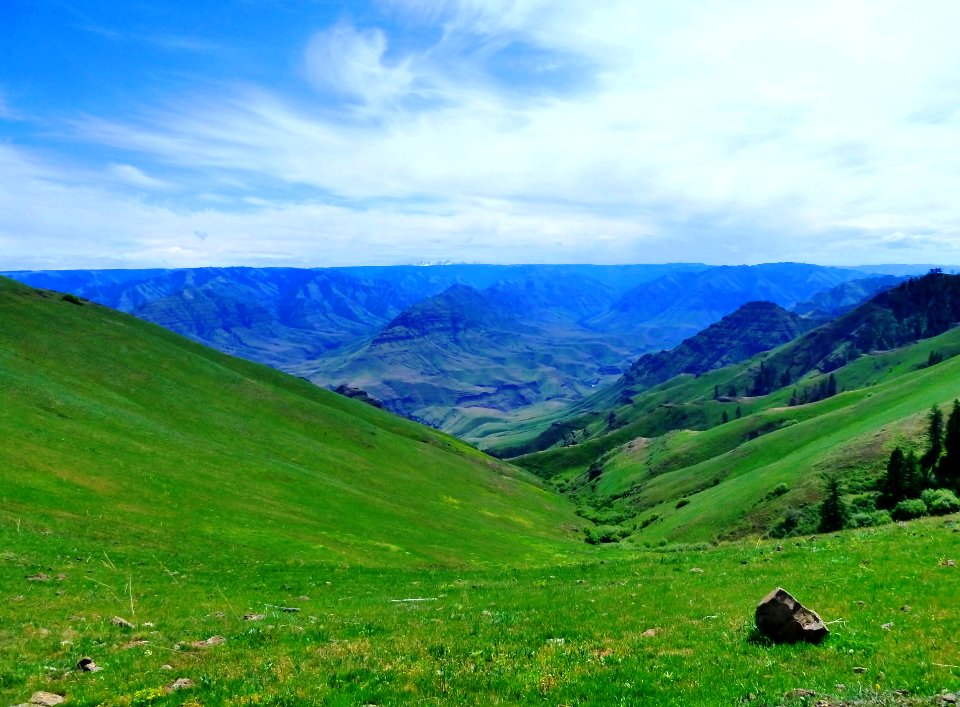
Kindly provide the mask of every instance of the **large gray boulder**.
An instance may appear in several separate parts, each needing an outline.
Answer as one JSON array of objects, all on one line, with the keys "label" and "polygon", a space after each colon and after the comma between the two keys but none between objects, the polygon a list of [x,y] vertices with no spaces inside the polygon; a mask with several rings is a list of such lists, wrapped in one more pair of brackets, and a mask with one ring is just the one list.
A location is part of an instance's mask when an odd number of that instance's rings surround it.
[{"label": "large gray boulder", "polygon": [[774,642],[780,643],[804,641],[814,643],[818,643],[824,639],[829,632],[819,615],[801,604],[787,591],[778,587],[764,598],[757,607],[755,614],[755,622],[760,633]]}]

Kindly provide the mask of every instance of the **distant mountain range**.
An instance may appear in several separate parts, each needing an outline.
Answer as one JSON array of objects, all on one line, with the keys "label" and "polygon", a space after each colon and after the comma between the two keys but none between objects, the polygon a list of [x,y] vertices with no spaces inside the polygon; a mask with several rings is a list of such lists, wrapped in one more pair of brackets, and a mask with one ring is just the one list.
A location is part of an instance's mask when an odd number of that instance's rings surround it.
[{"label": "distant mountain range", "polygon": [[533,415],[565,405],[620,377],[641,354],[675,346],[748,302],[763,299],[785,308],[801,306],[800,316],[822,321],[840,308],[861,301],[893,278],[866,278],[864,271],[782,262],[755,266],[713,267],[697,264],[606,266],[570,265],[451,265],[306,269],[284,268],[212,268],[126,271],[96,270],[6,273],[25,284],[71,293],[132,314],[224,351],[290,372],[332,389],[342,385],[368,394],[393,411],[476,441],[523,408]]}]

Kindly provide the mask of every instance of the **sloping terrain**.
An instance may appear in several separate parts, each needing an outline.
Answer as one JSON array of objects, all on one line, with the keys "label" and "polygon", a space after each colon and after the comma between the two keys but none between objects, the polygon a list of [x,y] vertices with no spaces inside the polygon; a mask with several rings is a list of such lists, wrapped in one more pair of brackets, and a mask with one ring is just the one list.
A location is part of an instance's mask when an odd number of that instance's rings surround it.
[{"label": "sloping terrain", "polygon": [[563,503],[513,470],[444,435],[270,369],[215,352],[155,326],[96,305],[29,288],[4,279],[0,281],[0,426],[5,431],[0,442],[0,517],[19,520],[90,547],[174,546],[186,542],[247,549],[253,554],[307,555],[332,562],[394,564],[475,562],[504,556],[544,558],[561,551],[575,519]]},{"label": "sloping terrain", "polygon": [[[595,398],[596,410],[553,425],[561,446],[515,459],[590,509],[589,515],[631,527],[635,538],[650,541],[699,541],[769,532],[786,514],[807,508],[823,497],[823,474],[840,475],[850,493],[873,490],[894,445],[920,449],[923,417],[933,404],[945,408],[960,392],[960,329],[950,324],[960,318],[960,276],[931,274],[882,293],[861,307],[772,351],[744,362],[697,376],[681,375],[648,390],[634,390],[626,380]],[[771,389],[754,394],[753,389],[763,380],[772,380]],[[613,406],[605,412],[601,401]]]}]

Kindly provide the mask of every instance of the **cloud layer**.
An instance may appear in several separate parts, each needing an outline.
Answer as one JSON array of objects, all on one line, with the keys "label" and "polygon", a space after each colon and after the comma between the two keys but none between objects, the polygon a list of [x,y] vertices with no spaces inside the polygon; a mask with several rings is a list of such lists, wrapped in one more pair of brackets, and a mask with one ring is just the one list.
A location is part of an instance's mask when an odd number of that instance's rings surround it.
[{"label": "cloud layer", "polygon": [[831,263],[960,261],[960,71],[960,54],[951,29],[960,26],[960,5],[948,2],[833,1],[796,4],[753,2],[643,4],[554,1],[405,0],[381,5],[382,26],[360,26],[346,18],[308,32],[283,82],[198,84],[118,115],[72,115],[59,140],[88,146],[95,156],[80,164],[52,148],[0,143],[0,242],[9,260],[26,267],[83,262],[184,265],[244,263],[335,264],[406,262],[440,259],[498,262],[627,262],[677,260],[728,262],[803,260]]}]

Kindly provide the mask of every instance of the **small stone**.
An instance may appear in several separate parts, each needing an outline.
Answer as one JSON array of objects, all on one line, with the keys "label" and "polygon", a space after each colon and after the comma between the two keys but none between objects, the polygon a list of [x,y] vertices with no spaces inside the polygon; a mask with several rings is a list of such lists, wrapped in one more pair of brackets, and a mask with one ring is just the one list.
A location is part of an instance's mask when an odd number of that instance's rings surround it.
[{"label": "small stone", "polygon": [[702,573],[705,571],[704,570],[698,567],[694,567],[689,571],[692,573]]},{"label": "small stone", "polygon": [[302,595],[298,597],[299,600],[304,601],[309,601],[310,599],[310,597],[306,595]]},{"label": "small stone", "polygon": [[192,687],[195,685],[194,681],[188,678],[178,678],[178,679],[164,687],[164,691],[169,694],[175,691]]},{"label": "small stone", "polygon": [[243,620],[250,621],[257,621],[261,620],[265,618],[265,614],[248,613],[243,616]]},{"label": "small stone", "polygon": [[812,697],[816,695],[816,692],[812,690],[803,688],[797,688],[786,693],[785,697],[788,699],[796,699],[806,697]]},{"label": "small stone", "polygon": [[26,581],[39,582],[46,582],[50,581],[50,577],[41,571],[37,573],[26,577]]},{"label": "small stone", "polygon": [[83,657],[85,658],[81,658],[77,665],[77,669],[83,672],[97,672],[103,669],[99,666],[97,666],[93,660],[88,657]]},{"label": "small stone", "polygon": [[903,612],[908,613],[912,610],[911,606],[905,604],[905,605],[902,606],[900,610]]},{"label": "small stone", "polygon": [[841,683],[837,683],[836,685],[835,683],[835,689],[839,690],[837,691],[842,691],[846,689],[846,685]]},{"label": "small stone", "polygon": [[888,622],[881,625],[881,628],[888,631],[892,629],[894,625],[894,622]]},{"label": "small stone", "polygon": [[41,691],[37,691],[31,697],[29,705],[40,705],[44,707],[52,707],[61,704],[65,702],[65,697],[61,695],[53,693]]},{"label": "small stone", "polygon": [[125,629],[131,629],[135,628],[134,624],[118,616],[113,616],[110,621],[112,625]]},{"label": "small stone", "polygon": [[128,650],[135,648],[144,646],[149,644],[149,641],[141,639],[131,641],[121,646],[123,649]]},{"label": "small stone", "polygon": [[795,642],[801,640],[814,643],[818,643],[828,635],[829,631],[817,613],[803,606],[788,591],[778,588],[768,594],[757,607],[755,613],[755,623],[760,633],[775,642]]},{"label": "small stone", "polygon": [[853,671],[858,674],[862,674],[866,672],[866,668],[861,666],[857,666],[853,668]]},{"label": "small stone", "polygon": [[143,622],[142,625],[144,627],[149,627],[151,628],[155,626],[156,625],[152,622]]},{"label": "small stone", "polygon": [[955,560],[950,559],[946,561],[946,566],[949,567],[953,567],[957,566]]},{"label": "small stone", "polygon": [[941,696],[941,700],[943,703],[954,704],[958,702],[958,698],[956,694],[952,693],[947,693]]},{"label": "small stone", "polygon": [[10,601],[15,602],[20,602],[24,600],[26,596],[22,595],[17,595],[10,598]]},{"label": "small stone", "polygon": [[173,670],[173,666],[169,664],[164,664],[160,666],[161,671],[162,670]]},{"label": "small stone", "polygon": [[854,603],[855,605],[860,606],[864,606],[865,604],[866,603],[862,600],[856,600]]},{"label": "small stone", "polygon": [[226,642],[226,639],[222,636],[216,635],[204,640],[200,640],[189,643],[191,647],[198,648],[207,648],[220,645]]},{"label": "small stone", "polygon": [[641,636],[645,638],[650,638],[655,637],[657,632],[655,628],[651,628],[642,632]]},{"label": "small stone", "polygon": [[298,607],[280,607],[280,611],[288,613],[294,613],[299,612],[302,610]]}]

